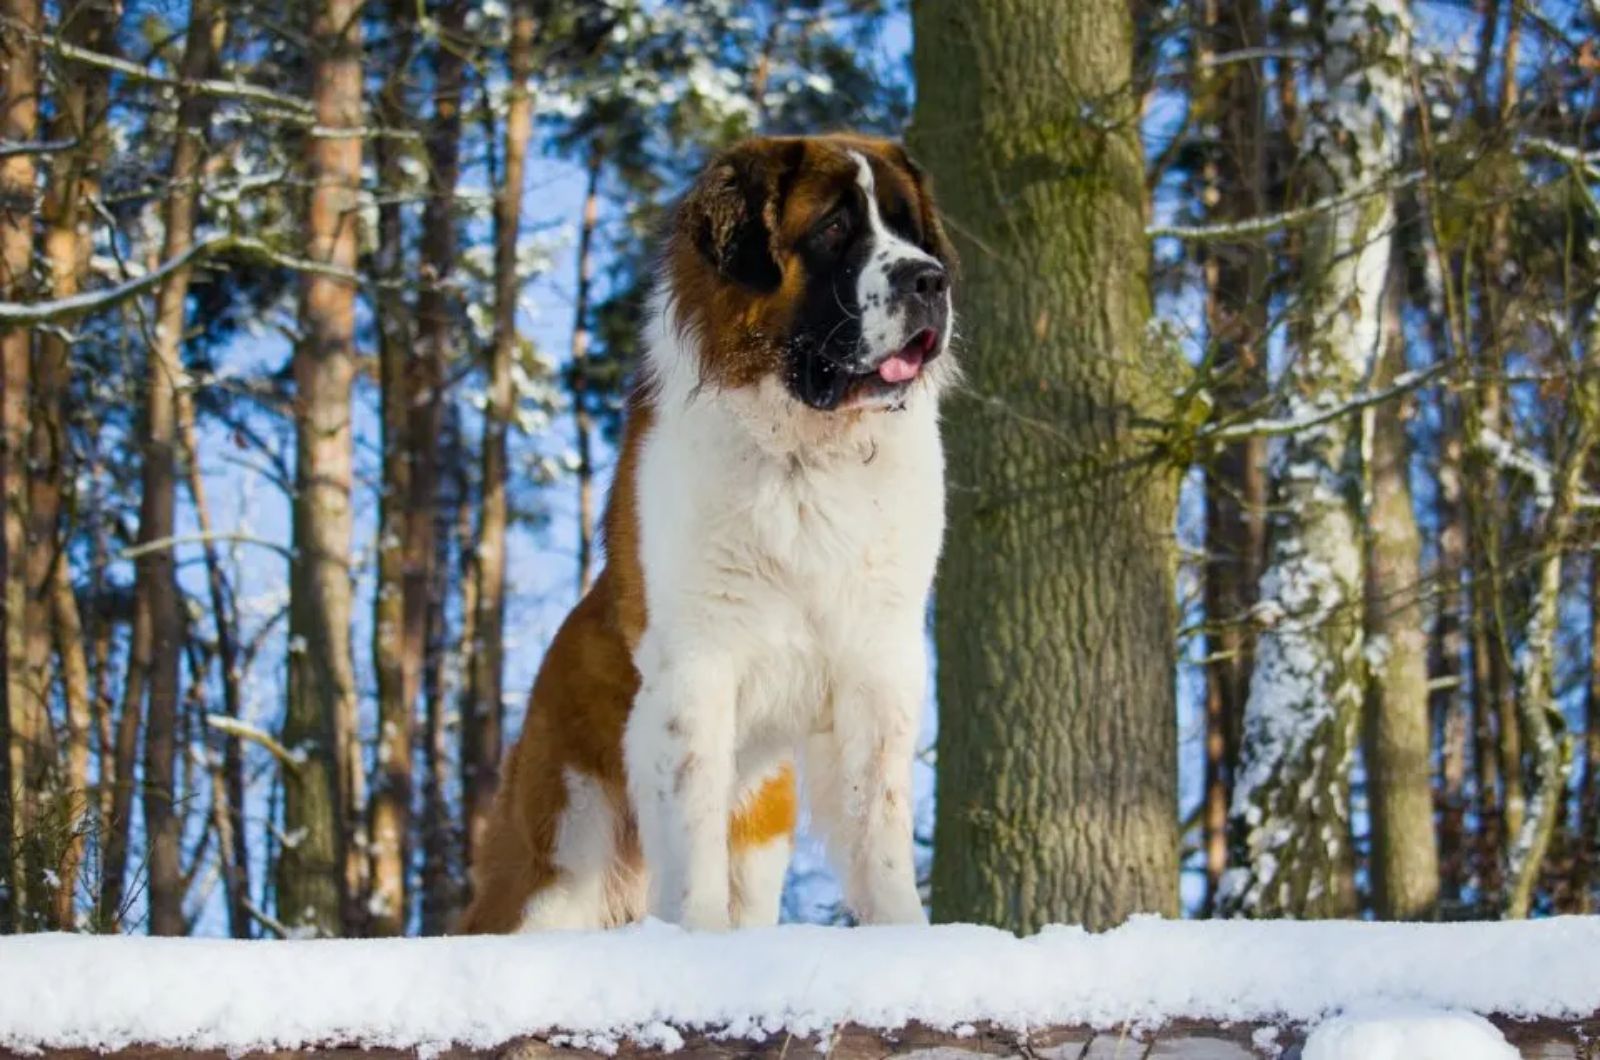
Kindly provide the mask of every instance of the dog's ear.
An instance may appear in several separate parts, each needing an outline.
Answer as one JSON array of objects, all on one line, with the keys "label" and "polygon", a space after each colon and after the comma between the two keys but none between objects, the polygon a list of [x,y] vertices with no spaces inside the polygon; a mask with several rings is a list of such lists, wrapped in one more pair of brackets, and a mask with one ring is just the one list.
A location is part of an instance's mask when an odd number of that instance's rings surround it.
[{"label": "dog's ear", "polygon": [[904,147],[895,144],[896,161],[910,176],[917,193],[920,225],[924,236],[922,249],[934,255],[953,275],[957,270],[959,262],[955,250],[946,233],[934,199],[931,180],[924,170],[909,154]]},{"label": "dog's ear", "polygon": [[792,174],[798,170],[806,146],[801,140],[749,140],[715,157],[684,199],[679,223],[698,251],[725,279],[761,291],[769,291],[781,284],[781,270],[772,246],[781,215],[782,199]]}]

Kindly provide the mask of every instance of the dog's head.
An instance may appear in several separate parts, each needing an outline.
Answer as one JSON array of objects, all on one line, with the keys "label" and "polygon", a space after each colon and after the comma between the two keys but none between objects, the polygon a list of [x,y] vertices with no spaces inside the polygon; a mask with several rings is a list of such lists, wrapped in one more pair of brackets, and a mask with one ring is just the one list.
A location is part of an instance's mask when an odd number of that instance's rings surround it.
[{"label": "dog's head", "polygon": [[791,398],[817,411],[902,407],[917,387],[935,391],[948,368],[934,364],[948,349],[952,324],[951,277],[954,261],[924,175],[898,144],[863,136],[749,139],[715,158],[685,197],[676,214],[664,264],[666,287],[679,327],[696,335],[699,379],[715,386],[746,387],[777,378]]}]

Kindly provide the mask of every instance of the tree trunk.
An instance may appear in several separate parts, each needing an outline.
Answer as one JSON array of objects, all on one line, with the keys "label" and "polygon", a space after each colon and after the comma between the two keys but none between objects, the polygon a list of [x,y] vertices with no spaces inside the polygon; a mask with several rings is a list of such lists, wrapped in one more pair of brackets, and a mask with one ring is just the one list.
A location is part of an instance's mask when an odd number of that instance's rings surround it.
[{"label": "tree trunk", "polygon": [[[27,666],[38,687],[47,691],[54,682],[53,662],[59,659],[62,695],[66,708],[67,749],[56,796],[65,838],[58,865],[53,917],[57,929],[72,929],[77,876],[84,849],[83,819],[88,810],[89,710],[86,652],[61,524],[62,497],[70,492],[74,472],[68,461],[65,394],[70,380],[69,342],[63,331],[41,331],[35,371],[29,465],[31,470],[27,551]],[[55,299],[78,294],[89,265],[94,198],[99,192],[99,172],[109,149],[105,131],[109,79],[105,71],[66,62],[62,66],[50,139],[76,142],[76,147],[53,156],[43,213],[45,258]],[[113,46],[121,4],[107,0],[84,0],[63,10],[61,34],[68,43],[102,52]]]},{"label": "tree trunk", "polygon": [[1570,388],[1570,421],[1550,499],[1538,525],[1536,580],[1520,656],[1520,725],[1529,738],[1532,790],[1525,818],[1511,838],[1506,875],[1506,895],[1501,911],[1506,919],[1526,918],[1532,910],[1535,889],[1556,828],[1568,802],[1567,785],[1573,749],[1555,687],[1555,664],[1564,558],[1573,532],[1584,475],[1600,436],[1600,298],[1592,305],[1583,357]]},{"label": "tree trunk", "polygon": [[[1386,406],[1368,410],[1364,427],[1368,434],[1365,632],[1371,679],[1366,696],[1364,751],[1371,816],[1370,867],[1373,908],[1379,919],[1427,920],[1435,914],[1439,889],[1439,860],[1434,825],[1429,712],[1428,644],[1421,581],[1421,545],[1408,478],[1410,449],[1400,408]],[[1390,264],[1389,297],[1382,316],[1383,345],[1372,381],[1374,389],[1389,386],[1405,369],[1405,339],[1401,325],[1401,268],[1398,254]]]},{"label": "tree trunk", "polygon": [[[454,469],[448,495],[442,489],[436,539],[435,579],[430,603],[428,644],[423,676],[425,712],[423,791],[421,933],[434,936],[449,931],[463,902],[463,888],[456,885],[467,876],[459,856],[458,837],[465,833],[467,808],[463,799],[461,828],[455,827],[449,789],[448,703],[455,690],[448,681],[449,675],[472,667],[471,645],[476,642],[477,584],[473,562],[471,488],[459,413],[448,405],[441,438],[442,466]],[[461,586],[461,629],[452,637],[447,607],[452,569]]]},{"label": "tree trunk", "polygon": [[[176,758],[181,655],[185,626],[173,546],[180,441],[177,429],[178,394],[187,384],[181,356],[190,271],[179,267],[160,286],[156,300],[155,332],[147,363],[139,543],[145,549],[137,559],[136,608],[148,616],[149,640],[143,783],[150,933],[158,935],[183,935],[181,846],[183,823],[177,803]],[[178,259],[193,246],[208,106],[197,92],[181,101],[164,218],[163,261]],[[186,81],[207,77],[217,45],[218,16],[210,0],[197,0],[191,13],[182,67]]]},{"label": "tree trunk", "polygon": [[576,266],[577,276],[572,345],[571,388],[578,467],[578,556],[577,589],[581,598],[591,585],[596,521],[592,444],[593,424],[588,404],[591,289],[593,266],[593,239],[599,216],[599,183],[605,151],[596,139],[590,146],[586,169],[586,189],[580,224]]},{"label": "tree trunk", "polygon": [[[1249,621],[1265,556],[1266,439],[1258,437],[1224,445],[1206,469],[1205,608],[1207,632],[1204,837],[1206,876],[1205,909],[1212,909],[1228,857],[1227,816],[1254,651],[1254,630]],[[1213,108],[1198,120],[1219,125],[1224,133],[1208,151],[1203,168],[1201,202],[1210,204],[1209,219],[1221,224],[1269,214],[1263,70],[1255,63],[1232,63],[1211,69],[1209,58],[1260,47],[1266,39],[1260,7],[1254,0],[1202,0],[1203,45],[1197,70],[1196,98]],[[1260,405],[1265,389],[1264,343],[1270,269],[1264,240],[1254,239],[1243,244],[1201,247],[1207,302],[1208,366],[1217,418],[1244,417]]]},{"label": "tree trunk", "polygon": [[[379,749],[371,796],[372,894],[369,934],[384,936],[405,933],[411,820],[413,711],[418,701],[429,605],[431,550],[427,563],[417,563],[413,550],[422,521],[431,536],[435,498],[427,494],[420,509],[412,486],[420,463],[432,467],[432,446],[420,454],[412,449],[408,428],[415,396],[412,387],[413,324],[405,297],[405,253],[404,210],[396,191],[406,183],[404,147],[385,137],[375,142],[383,198],[379,207],[377,308],[383,421],[383,488],[381,492],[377,591],[374,606],[373,652],[378,686]],[[384,61],[387,72],[377,99],[381,121],[387,127],[404,128],[412,121],[405,90],[416,42],[409,0],[392,0],[387,9],[394,26]]]},{"label": "tree trunk", "polygon": [[1590,913],[1595,910],[1596,869],[1600,864],[1600,555],[1591,553],[1589,582],[1590,652],[1584,724],[1582,777],[1579,800],[1575,881],[1578,905],[1577,912]]},{"label": "tree trunk", "polygon": [[[25,561],[27,461],[32,335],[28,329],[0,330],[0,499],[3,504],[3,607],[0,611],[3,639],[3,700],[0,711],[0,863],[0,931],[12,931],[24,926],[29,900],[20,843],[29,833],[34,800],[30,785],[37,717],[26,680],[24,619],[26,600]],[[0,100],[0,138],[11,144],[35,141],[38,127],[38,69],[34,38],[41,25],[39,0],[4,0],[0,5],[0,53],[4,93]],[[0,294],[12,301],[27,301],[32,294],[36,165],[33,154],[21,152],[0,159]]]},{"label": "tree trunk", "polygon": [[[1274,520],[1269,564],[1261,585],[1261,632],[1246,712],[1244,741],[1231,812],[1240,842],[1238,864],[1225,878],[1221,906],[1232,915],[1305,917],[1350,915],[1355,911],[1349,820],[1349,773],[1363,701],[1360,434],[1354,416],[1345,415],[1287,437],[1274,482]],[[1286,377],[1289,418],[1313,416],[1347,403],[1368,380],[1378,351],[1394,214],[1390,193],[1378,191],[1320,215],[1306,235],[1303,346],[1295,352]],[[1401,0],[1329,0],[1323,25],[1322,97],[1308,120],[1307,160],[1316,197],[1335,195],[1394,170],[1399,160],[1406,94],[1401,77],[1410,20]]]},{"label": "tree trunk", "polygon": [[967,270],[957,288],[970,397],[952,400],[948,417],[950,523],[935,618],[940,716],[933,906],[936,919],[991,923],[1026,933],[1051,922],[1080,922],[1098,931],[1142,911],[1176,914],[1178,873],[1172,532],[1178,475],[1138,426],[1163,417],[1161,403],[1179,376],[1174,356],[1145,337],[1150,308],[1143,220],[1143,167],[1130,82],[1133,39],[1127,5],[1116,0],[925,0],[913,8],[918,95],[914,149],[935,177]]},{"label": "tree trunk", "polygon": [[520,227],[526,152],[532,129],[532,99],[528,89],[537,27],[533,0],[523,0],[515,9],[512,23],[510,96],[505,124],[504,171],[495,202],[495,320],[481,453],[481,502],[473,576],[473,639],[467,642],[471,651],[467,716],[462,719],[461,765],[464,807],[464,832],[469,860],[477,833],[486,819],[498,778],[502,742],[505,578],[507,520],[507,433],[513,411],[512,365],[517,351],[516,309],[520,290],[516,249]]},{"label": "tree trunk", "polygon": [[[292,930],[323,935],[339,935],[350,882],[345,874],[345,824],[354,793],[349,771],[357,699],[350,640],[352,610],[351,535],[352,442],[351,417],[356,285],[352,277],[309,271],[303,277],[300,339],[293,360],[296,394],[297,450],[290,588],[289,687],[282,742],[301,758],[284,776],[284,843],[277,869],[279,919]],[[357,231],[362,141],[353,135],[310,135],[306,164],[312,185],[306,224],[307,258],[354,274],[358,249]],[[337,131],[362,125],[360,0],[321,0],[312,18],[312,97],[319,127]]]},{"label": "tree trunk", "polygon": [[[200,535],[216,637],[216,652],[225,717],[243,719],[242,679],[235,609],[213,535],[213,527],[199,456],[200,448],[193,397],[186,393],[179,395],[177,411],[190,492]],[[225,805],[213,811],[219,842],[226,848],[219,851],[219,861],[223,865],[230,935],[235,938],[252,938],[249,838],[243,815],[245,783],[241,743],[220,733],[213,745],[222,762],[213,783],[213,799],[219,792]]]}]

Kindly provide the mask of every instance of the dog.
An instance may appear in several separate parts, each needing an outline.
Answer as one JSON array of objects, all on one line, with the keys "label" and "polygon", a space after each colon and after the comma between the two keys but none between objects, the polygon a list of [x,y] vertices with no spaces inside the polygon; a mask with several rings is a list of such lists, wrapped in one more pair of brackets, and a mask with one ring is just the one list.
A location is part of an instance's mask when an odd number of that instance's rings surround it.
[{"label": "dog", "polygon": [[951,279],[955,261],[924,175],[898,144],[861,135],[748,139],[713,159],[673,213],[648,308],[643,363],[630,400],[604,524],[605,568],[556,634],[533,687],[527,718],[474,851],[474,898],[457,928],[466,933],[605,928],[652,916],[696,930],[776,924],[797,818],[796,772],[802,777],[813,824],[824,833],[850,910],[865,923],[925,923],[913,862],[911,767],[928,672],[923,623],[945,522],[938,396],[953,382]]}]

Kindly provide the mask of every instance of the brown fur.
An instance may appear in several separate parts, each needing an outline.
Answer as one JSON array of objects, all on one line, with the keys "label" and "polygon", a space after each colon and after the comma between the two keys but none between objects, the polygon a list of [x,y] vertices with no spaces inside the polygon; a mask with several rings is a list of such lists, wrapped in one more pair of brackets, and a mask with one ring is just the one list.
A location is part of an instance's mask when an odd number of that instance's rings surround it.
[{"label": "brown fur", "polygon": [[[646,602],[638,549],[636,470],[654,414],[647,380],[636,388],[629,402],[621,450],[604,523],[606,564],[593,586],[564,621],[550,646],[533,688],[523,732],[511,752],[472,867],[475,897],[456,927],[461,933],[501,933],[517,930],[530,897],[554,879],[553,854],[560,817],[567,804],[564,771],[573,768],[597,780],[623,824],[622,861],[637,868],[641,859],[627,799],[622,750],[623,730],[640,681],[631,657],[646,624]],[[702,377],[709,386],[750,386],[781,365],[783,338],[805,276],[793,247],[855,178],[855,166],[843,149],[857,150],[874,162],[879,199],[910,204],[942,260],[953,261],[921,176],[900,147],[890,142],[851,135],[809,139],[775,138],[746,142],[715,160],[680,206],[663,262],[683,325],[702,338]],[[796,816],[795,778],[786,767],[736,811],[729,824],[729,841],[736,850],[793,833]],[[728,281],[721,268],[732,266],[731,249],[752,230],[762,231],[779,280],[767,290],[754,290]]]}]

